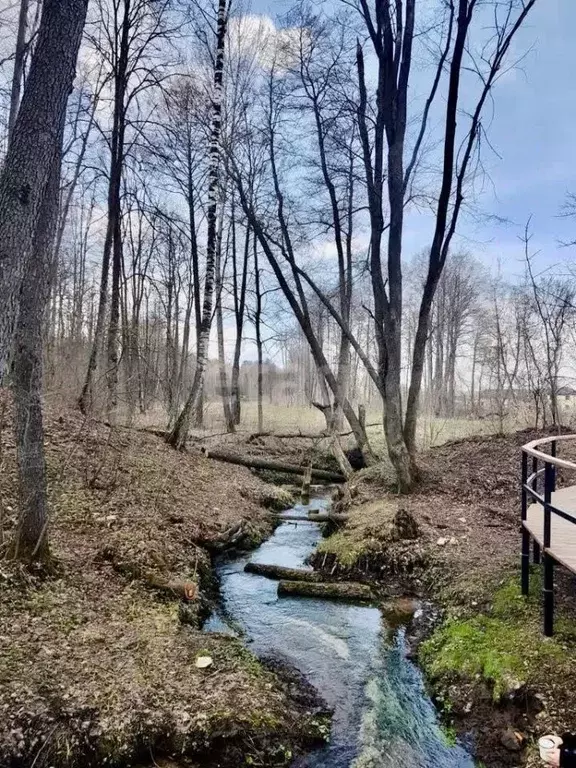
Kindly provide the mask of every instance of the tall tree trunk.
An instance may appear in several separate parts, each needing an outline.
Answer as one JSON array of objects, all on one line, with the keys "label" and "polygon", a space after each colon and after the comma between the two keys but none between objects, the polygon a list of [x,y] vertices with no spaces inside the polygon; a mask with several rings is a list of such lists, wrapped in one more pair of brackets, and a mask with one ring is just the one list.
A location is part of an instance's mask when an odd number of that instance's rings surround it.
[{"label": "tall tree trunk", "polygon": [[2,297],[0,308],[0,382],[6,373],[18,311],[19,294],[24,273],[32,253],[34,235],[45,190],[57,148],[57,139],[73,80],[78,52],[87,9],[87,0],[45,0],[43,7],[37,42],[23,96],[0,177],[0,293]]},{"label": "tall tree trunk", "polygon": [[83,414],[87,414],[92,409],[94,402],[94,379],[98,364],[98,358],[103,345],[108,297],[108,286],[110,267],[110,259],[112,248],[112,233],[113,223],[109,216],[104,244],[101,271],[100,283],[98,295],[98,305],[97,314],[86,374],[81,393],[78,400],[78,407]]},{"label": "tall tree trunk", "polygon": [[109,326],[107,337],[107,366],[106,377],[108,390],[107,409],[109,417],[113,418],[117,402],[119,316],[120,302],[120,282],[122,270],[121,189],[124,158],[124,149],[126,121],[125,102],[130,42],[130,22],[131,0],[125,0],[118,60],[114,76],[114,101],[107,209],[107,226],[103,254],[97,321],[84,385],[78,402],[80,410],[85,414],[93,406],[94,392],[94,381],[99,355],[104,346],[104,341],[110,267],[110,260],[112,256],[112,285]]},{"label": "tall tree trunk", "polygon": [[217,240],[217,213],[220,185],[220,146],[222,115],[224,61],[228,12],[228,0],[219,0],[216,51],[214,71],[212,106],[207,223],[207,249],[205,282],[201,324],[197,331],[198,335],[196,368],[191,390],[187,400],[166,441],[177,449],[184,449],[189,432],[191,417],[200,401],[208,359],[209,342],[212,320]]},{"label": "tall tree trunk", "polygon": [[[12,378],[12,386],[14,397],[14,427],[17,449],[20,498],[19,507],[19,520],[14,549],[15,556],[25,562],[47,559],[48,553],[48,518],[42,406],[43,372],[43,333],[53,274],[53,251],[58,217],[63,135],[66,113],[65,104],[60,112],[52,149],[52,160],[39,208],[32,245],[32,254],[25,267],[19,302],[19,311],[16,324]],[[82,29],[82,24],[76,30],[76,47],[80,40]],[[18,104],[13,102],[13,107],[18,110]]]},{"label": "tall tree trunk", "polygon": [[[216,311],[217,335],[220,388],[220,392],[223,408],[224,419],[227,432],[231,433],[235,433],[235,424],[231,408],[231,402],[226,367],[225,342],[222,303],[223,283],[222,256],[223,212],[222,213],[219,230],[216,266]],[[233,241],[232,247],[234,250],[235,244]]]},{"label": "tall tree trunk", "polygon": [[110,194],[108,215],[112,222],[112,277],[110,303],[110,314],[107,338],[107,366],[106,370],[107,392],[107,413],[110,423],[115,423],[118,400],[118,379],[120,352],[119,348],[120,324],[120,287],[123,261],[121,192],[124,164],[126,121],[126,94],[128,82],[128,67],[131,42],[131,0],[124,0],[124,8],[118,65],[114,81],[115,92],[114,105],[114,121],[112,142],[113,154],[115,161],[110,183]]},{"label": "tall tree trunk", "polygon": [[[482,79],[482,89],[472,113],[468,134],[457,152],[456,146],[457,128],[461,76],[468,32],[475,12],[475,6],[467,0],[458,0],[456,32],[449,70],[449,81],[445,113],[442,181],[437,206],[435,228],[429,255],[429,266],[421,301],[413,357],[404,428],[404,438],[409,451],[413,457],[416,450],[416,434],[418,407],[433,298],[446,261],[464,198],[464,184],[481,128],[481,117],[485,103],[500,72],[513,40],[534,5],[536,0],[529,0],[521,5],[515,18],[512,13],[514,4],[509,5],[510,14],[496,38],[497,44],[489,60],[489,67]],[[457,155],[462,156],[459,165],[455,166]],[[454,15],[456,2],[450,6]]]},{"label": "tall tree trunk", "polygon": [[[191,261],[192,265],[194,310],[196,335],[196,361],[200,354],[200,330],[202,323],[202,294],[200,281],[199,258],[196,224],[195,195],[193,174],[194,168],[194,160],[192,142],[193,141],[189,125],[187,125],[187,196]],[[203,404],[203,390],[198,396],[195,412],[193,413],[194,425],[199,428],[203,426],[204,409]]]},{"label": "tall tree trunk", "polygon": [[8,142],[10,141],[16,120],[18,110],[20,103],[20,98],[24,72],[24,67],[27,44],[26,38],[28,27],[28,20],[29,0],[21,0],[20,5],[17,36],[15,52],[13,73],[11,90],[10,109],[8,123]]},{"label": "tall tree trunk", "polygon": [[[352,293],[351,266],[351,244],[353,213],[353,194],[354,190],[353,177],[354,170],[353,151],[350,152],[349,192],[347,204],[348,230],[346,234],[343,232],[342,217],[336,188],[331,176],[327,156],[325,128],[317,85],[312,81],[307,82],[303,74],[303,80],[306,92],[311,101],[314,116],[322,177],[329,197],[333,229],[338,261],[340,314],[346,324],[349,325]],[[348,399],[350,374],[350,342],[345,333],[341,331],[341,335],[337,374],[338,387],[343,398]],[[334,409],[334,428],[341,431],[343,413],[340,403],[336,402]]]},{"label": "tall tree trunk", "polygon": [[114,424],[117,418],[119,366],[120,352],[119,346],[120,326],[120,291],[123,257],[121,226],[120,195],[115,196],[113,219],[112,276],[110,310],[110,314],[107,338],[107,366],[106,370],[107,390],[107,415],[110,423]]},{"label": "tall tree trunk", "polygon": [[20,297],[20,308],[15,333],[15,344],[12,377],[15,412],[15,432],[17,448],[20,497],[18,530],[14,548],[15,555],[25,563],[35,559],[44,560],[48,555],[48,522],[42,405],[43,373],[43,328],[49,295],[53,248],[58,214],[61,156],[61,130],[60,145],[49,177],[41,207],[33,245],[33,258],[29,259]]},{"label": "tall tree trunk", "polygon": [[[378,76],[374,141],[370,140],[367,111],[368,103],[364,56],[361,44],[357,44],[357,66],[360,90],[360,98],[357,113],[367,183],[371,231],[371,251],[370,256],[376,338],[378,353],[378,369],[384,396],[384,414],[383,421],[389,456],[398,478],[401,491],[410,491],[414,481],[414,465],[404,438],[401,384],[402,358],[402,247],[404,208],[404,148],[407,120],[407,97],[414,25],[415,0],[406,0],[405,23],[397,25],[397,41],[393,40],[393,26],[390,2],[377,3],[378,31],[371,29],[371,35],[378,60]],[[385,285],[381,253],[384,228],[383,203],[384,181],[386,175],[389,213],[387,271],[388,293]],[[396,12],[402,9],[402,3],[396,3]],[[385,162],[385,138],[388,148]]]},{"label": "tall tree trunk", "polygon": [[241,278],[238,282],[238,274],[235,237],[233,237],[233,249],[232,253],[233,265],[233,281],[235,297],[234,298],[236,327],[236,335],[233,360],[231,382],[231,406],[232,416],[235,425],[239,425],[241,420],[240,381],[240,362],[245,311],[250,241],[250,228],[247,223]]},{"label": "tall tree trunk", "polygon": [[191,322],[193,307],[193,287],[190,280],[186,298],[186,307],[184,315],[184,321],[179,363],[178,368],[177,391],[177,401],[179,410],[185,378],[188,368],[190,337]]},{"label": "tall tree trunk", "polygon": [[256,305],[254,316],[255,333],[257,352],[257,402],[258,424],[258,432],[264,432],[263,399],[263,346],[261,330],[262,304],[262,300],[260,271],[258,257],[258,241],[255,235],[253,241],[253,249],[254,269],[255,283]]},{"label": "tall tree trunk", "polygon": [[176,347],[174,337],[174,324],[178,322],[177,317],[174,323],[175,287],[175,270],[172,233],[170,223],[168,226],[168,239],[167,250],[168,264],[166,311],[165,363],[165,372],[164,376],[166,396],[166,403],[170,421],[176,417],[175,410],[175,391],[176,379],[174,375],[176,364]]}]

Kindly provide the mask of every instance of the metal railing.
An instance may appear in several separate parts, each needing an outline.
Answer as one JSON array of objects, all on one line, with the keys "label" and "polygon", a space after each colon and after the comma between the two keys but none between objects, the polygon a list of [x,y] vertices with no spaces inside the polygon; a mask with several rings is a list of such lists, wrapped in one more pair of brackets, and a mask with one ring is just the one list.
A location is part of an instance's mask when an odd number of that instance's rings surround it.
[{"label": "metal railing", "polygon": [[[529,592],[530,562],[530,541],[533,534],[526,525],[528,515],[529,499],[543,506],[542,552],[539,543],[535,538],[533,544],[533,559],[536,564],[543,562],[544,577],[543,582],[544,632],[547,637],[553,635],[554,617],[554,566],[557,561],[551,548],[552,516],[555,515],[576,525],[576,518],[552,503],[552,496],[556,489],[558,467],[576,471],[576,464],[565,459],[561,459],[557,456],[558,442],[576,439],[576,435],[561,435],[536,440],[522,446],[522,494],[521,509],[522,531],[522,562],[521,579],[522,593],[527,596]],[[549,445],[549,452],[540,449]],[[528,475],[528,468],[531,460],[531,473]],[[543,487],[540,493],[539,484]]]}]

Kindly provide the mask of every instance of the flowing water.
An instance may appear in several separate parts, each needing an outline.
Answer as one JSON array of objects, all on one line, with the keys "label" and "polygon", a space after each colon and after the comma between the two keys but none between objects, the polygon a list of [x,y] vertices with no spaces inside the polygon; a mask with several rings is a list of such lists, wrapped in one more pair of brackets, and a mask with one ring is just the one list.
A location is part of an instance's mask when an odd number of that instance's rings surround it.
[{"label": "flowing water", "polygon": [[[286,661],[303,673],[334,711],[331,740],[328,746],[298,760],[294,765],[301,768],[473,768],[474,762],[461,744],[451,745],[439,725],[435,708],[425,692],[418,668],[406,658],[403,629],[391,631],[377,608],[307,598],[277,597],[277,582],[243,571],[247,560],[290,567],[305,567],[306,560],[322,536],[318,524],[285,522],[278,527],[273,536],[248,556],[219,565],[222,599],[222,613],[213,615],[206,625],[206,631],[240,631],[256,655],[274,656]],[[314,499],[310,507],[298,505],[289,512],[305,515],[309,508],[326,508],[330,502],[325,499]]]}]

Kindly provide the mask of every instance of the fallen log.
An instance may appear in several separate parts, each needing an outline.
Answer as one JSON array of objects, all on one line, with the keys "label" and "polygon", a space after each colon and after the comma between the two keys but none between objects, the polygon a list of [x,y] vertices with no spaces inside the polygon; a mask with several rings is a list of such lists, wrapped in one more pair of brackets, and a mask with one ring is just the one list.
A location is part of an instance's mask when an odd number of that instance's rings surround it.
[{"label": "fallen log", "polygon": [[[314,433],[304,432],[300,431],[296,432],[275,432],[271,431],[255,432],[250,434],[246,441],[249,443],[261,438],[290,439],[299,439],[318,440],[330,438],[331,434],[327,429]],[[378,427],[382,426],[382,422],[377,422],[366,424],[364,428]],[[349,430],[336,433],[341,437],[353,435],[353,431]]]},{"label": "fallen log", "polygon": [[329,521],[341,523],[347,522],[349,519],[349,515],[345,513],[327,512],[322,511],[310,510],[308,513],[308,519],[309,519],[315,522],[327,522]]},{"label": "fallen log", "polygon": [[[222,451],[204,449],[203,447],[202,451],[206,457],[220,461],[255,469],[269,470],[291,474],[304,475],[308,468],[276,461],[273,461],[256,457],[244,457]],[[331,483],[342,483],[346,481],[342,473],[312,468],[312,478],[318,480]]]},{"label": "fallen log", "polygon": [[335,513],[315,512],[309,511],[307,516],[288,513],[288,514],[270,512],[274,518],[280,521],[297,522],[309,522],[320,523],[331,522],[344,523],[349,519],[349,515],[342,513]]},{"label": "fallen log", "polygon": [[192,579],[186,580],[169,579],[160,573],[136,563],[121,559],[111,547],[105,547],[100,553],[101,557],[112,565],[113,570],[132,581],[142,581],[146,587],[150,588],[163,593],[168,597],[191,602],[199,599],[199,589],[197,583]]},{"label": "fallen log", "polygon": [[270,579],[322,583],[322,575],[314,571],[307,571],[302,569],[250,562],[248,562],[244,569],[245,572],[264,576]]},{"label": "fallen log", "polygon": [[325,583],[327,582],[311,583],[299,581],[281,580],[278,586],[278,596],[300,596],[330,599],[372,601],[374,597],[369,586],[357,583],[345,582]]}]

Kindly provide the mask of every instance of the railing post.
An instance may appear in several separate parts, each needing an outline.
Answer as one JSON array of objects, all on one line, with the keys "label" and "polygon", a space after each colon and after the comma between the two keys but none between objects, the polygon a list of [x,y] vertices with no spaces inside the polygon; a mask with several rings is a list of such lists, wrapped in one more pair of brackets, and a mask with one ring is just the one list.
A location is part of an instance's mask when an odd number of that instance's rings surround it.
[{"label": "railing post", "polygon": [[548,462],[545,463],[544,484],[544,521],[543,542],[544,548],[550,548],[551,532],[551,512],[550,508],[554,483],[554,468],[552,464]]},{"label": "railing post", "polygon": [[521,586],[522,594],[526,596],[529,594],[530,546],[530,536],[529,532],[524,524],[526,520],[527,510],[527,493],[525,487],[528,476],[528,458],[526,453],[522,450],[521,473],[522,482],[521,503],[522,539],[521,572]]},{"label": "railing post", "polygon": [[[532,489],[537,492],[538,476],[538,458],[534,456],[532,459],[532,474],[534,479],[532,481]],[[540,564],[541,560],[541,552],[539,543],[534,538],[533,547],[533,560],[534,564]]]},{"label": "railing post", "polygon": [[543,590],[544,612],[544,634],[547,636],[553,636],[554,612],[554,561],[549,552],[551,541],[551,512],[550,507],[554,483],[554,466],[550,463],[546,461],[545,466],[544,509],[544,579]]},{"label": "railing post", "polygon": [[[556,467],[554,464],[552,467],[552,492],[556,491]],[[556,458],[557,454],[557,442],[555,439],[551,444],[551,450],[550,452],[552,457]]]},{"label": "railing post", "polygon": [[554,620],[554,560],[548,552],[544,552],[544,587],[543,591],[544,603],[544,635],[550,638],[553,634]]}]

